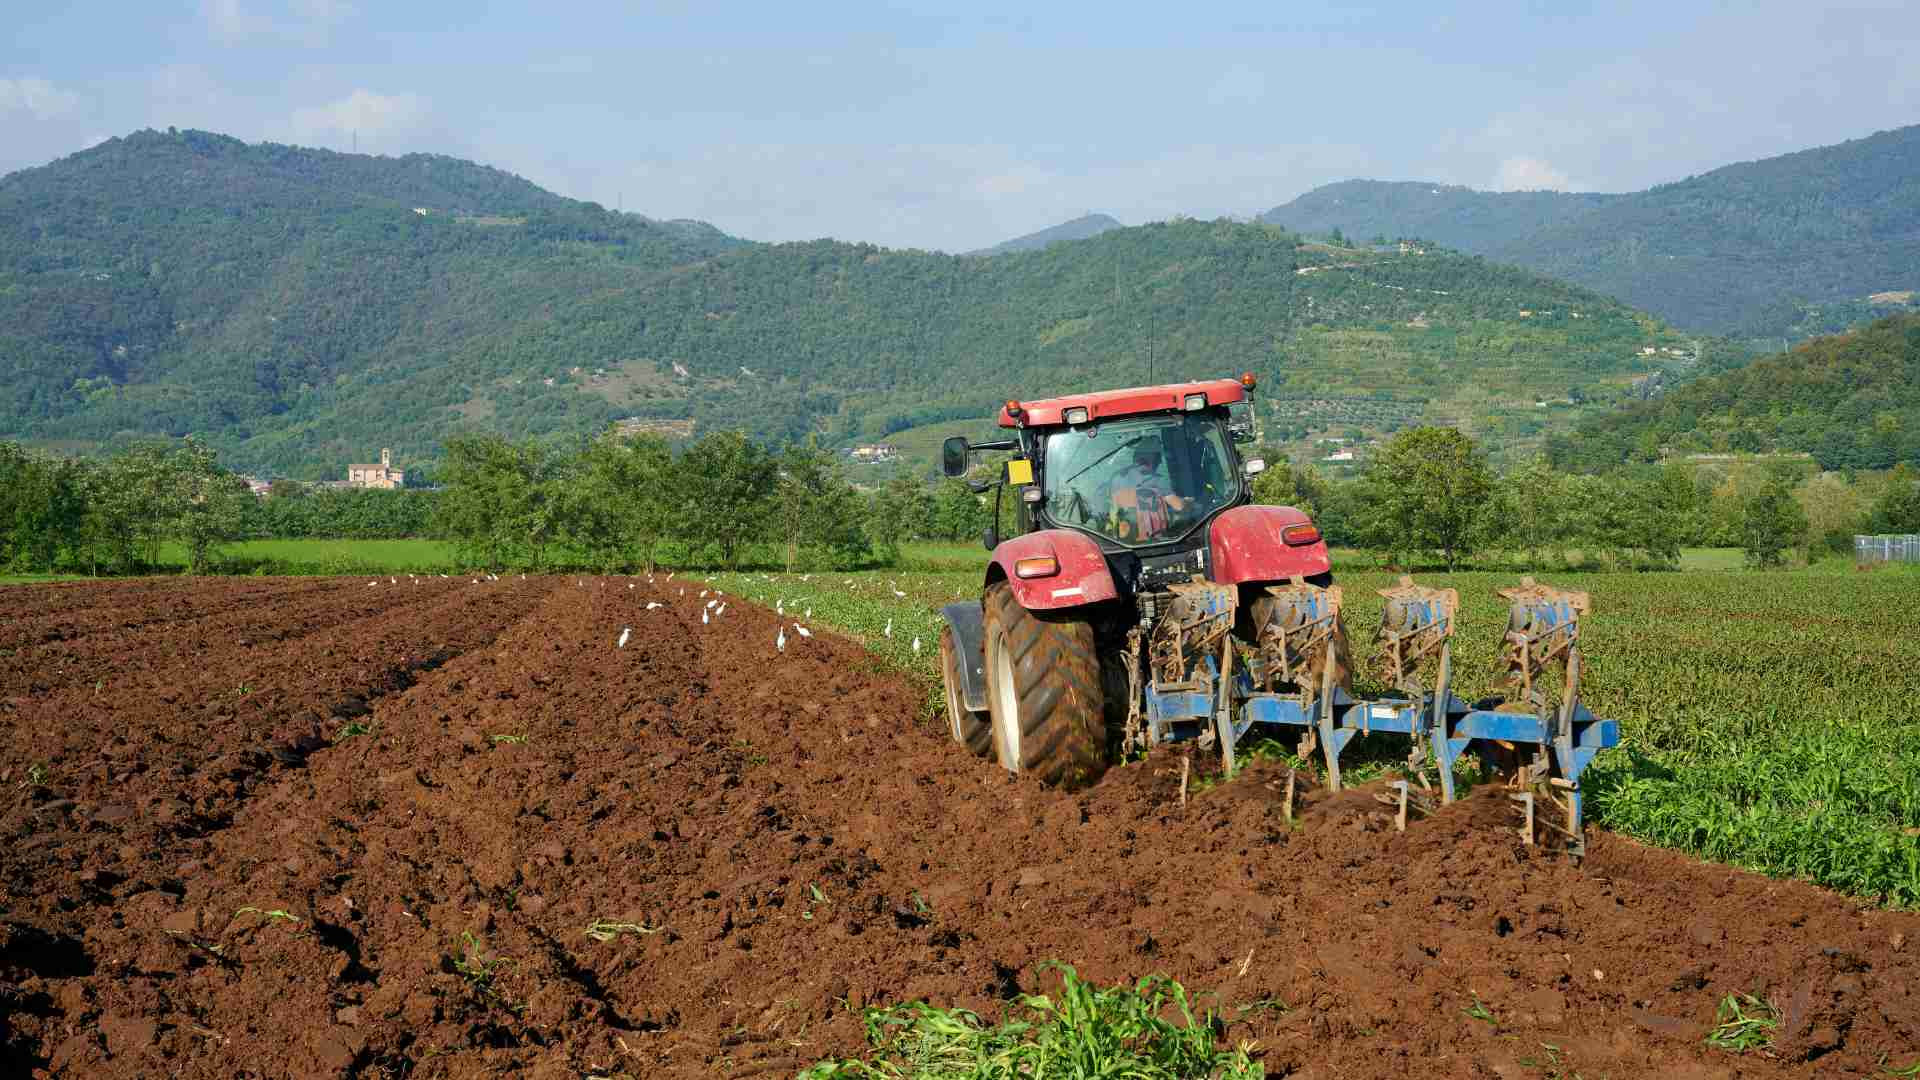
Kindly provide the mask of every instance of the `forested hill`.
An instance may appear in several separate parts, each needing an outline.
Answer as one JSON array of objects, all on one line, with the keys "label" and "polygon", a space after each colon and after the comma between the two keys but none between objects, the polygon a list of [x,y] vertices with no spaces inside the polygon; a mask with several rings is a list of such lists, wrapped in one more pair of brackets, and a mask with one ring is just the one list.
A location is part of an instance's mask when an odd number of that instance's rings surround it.
[{"label": "forested hill", "polygon": [[1487,192],[1464,187],[1413,181],[1349,180],[1322,186],[1264,214],[1260,219],[1301,233],[1326,236],[1337,232],[1354,241],[1419,238],[1462,251],[1485,254],[1525,238],[1548,225],[1575,218],[1625,196],[1547,191]]},{"label": "forested hill", "polygon": [[1601,471],[1629,460],[1656,460],[1662,452],[1810,452],[1824,469],[1883,468],[1903,462],[1920,464],[1920,313],[1884,318],[1853,332],[1814,339],[1785,352],[1730,372],[1697,379],[1660,398],[1581,423],[1575,436],[1549,439],[1549,456],[1561,468]]},{"label": "forested hill", "polygon": [[1275,416],[1457,422],[1503,446],[1533,440],[1574,415],[1565,399],[1602,400],[1656,365],[1641,350],[1684,344],[1650,318],[1579,288],[1446,250],[1373,251],[1308,243],[1276,226],[1183,220],[1120,230],[1035,251],[974,258],[843,243],[744,244],[704,226],[659,223],[556,197],[498,171],[438,157],[368,158],[241,142],[202,133],[142,133],[0,180],[0,436],[85,451],[137,434],[206,434],[237,466],[324,477],[391,445],[404,463],[434,455],[443,436],[464,428],[523,434],[590,431],[624,416],[741,428],[770,443],[819,434],[829,445],[935,421],[986,415],[999,399],[1118,384],[1161,379],[1255,369]]},{"label": "forested hill", "polygon": [[1044,249],[1056,243],[1073,240],[1087,239],[1110,230],[1123,227],[1119,221],[1105,214],[1091,213],[1063,223],[1005,241],[991,247],[970,253],[978,255],[988,255]]},{"label": "forested hill", "polygon": [[1824,328],[1911,301],[1886,296],[1920,289],[1920,125],[1826,147],[1728,167],[1635,194],[1614,196],[1528,192],[1494,194],[1430,185],[1348,183],[1319,189],[1266,214],[1264,219],[1298,230],[1322,232],[1337,226],[1351,237],[1423,237],[1583,284],[1684,326],[1711,332],[1771,336]]}]

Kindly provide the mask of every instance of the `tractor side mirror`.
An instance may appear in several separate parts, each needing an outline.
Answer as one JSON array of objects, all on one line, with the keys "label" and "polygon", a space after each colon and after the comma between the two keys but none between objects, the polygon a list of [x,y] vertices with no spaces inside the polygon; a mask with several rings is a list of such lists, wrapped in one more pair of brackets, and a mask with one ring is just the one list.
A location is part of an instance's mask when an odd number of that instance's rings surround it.
[{"label": "tractor side mirror", "polygon": [[1266,470],[1266,462],[1260,458],[1253,458],[1245,461],[1243,465],[1243,473],[1250,478]]},{"label": "tractor side mirror", "polygon": [[982,539],[985,549],[990,552],[997,548],[999,541],[998,531],[996,527],[990,525],[984,530]]},{"label": "tractor side mirror", "polygon": [[951,478],[960,478],[967,474],[969,466],[970,447],[967,439],[963,436],[954,436],[943,441],[942,448],[942,471],[945,476]]}]

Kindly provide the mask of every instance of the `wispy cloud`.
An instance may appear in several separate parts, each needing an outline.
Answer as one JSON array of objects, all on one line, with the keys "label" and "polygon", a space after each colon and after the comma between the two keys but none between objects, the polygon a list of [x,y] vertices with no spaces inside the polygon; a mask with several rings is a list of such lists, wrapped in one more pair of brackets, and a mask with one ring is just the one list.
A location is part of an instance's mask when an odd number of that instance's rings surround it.
[{"label": "wispy cloud", "polygon": [[57,117],[72,111],[80,102],[79,95],[56,86],[44,78],[26,76],[17,78],[0,78],[0,113],[22,113],[41,119]]},{"label": "wispy cloud", "polygon": [[1492,186],[1496,191],[1571,191],[1576,187],[1566,174],[1540,158],[1522,155],[1509,157],[1501,162]]},{"label": "wispy cloud", "polygon": [[357,88],[344,98],[322,105],[298,109],[292,115],[292,130],[301,139],[322,140],[355,135],[377,140],[408,135],[424,130],[431,110],[426,99],[414,93],[384,94]]},{"label": "wispy cloud", "polygon": [[264,3],[260,0],[201,0],[201,15],[216,38],[232,44],[266,37],[315,44],[324,41],[331,28],[356,13],[355,7],[344,0],[288,0],[283,4]]}]

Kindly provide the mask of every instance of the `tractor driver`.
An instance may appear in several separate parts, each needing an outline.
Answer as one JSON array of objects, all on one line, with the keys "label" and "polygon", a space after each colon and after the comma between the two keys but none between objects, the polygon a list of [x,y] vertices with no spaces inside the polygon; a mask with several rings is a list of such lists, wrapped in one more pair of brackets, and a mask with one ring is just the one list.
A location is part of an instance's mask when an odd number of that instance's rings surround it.
[{"label": "tractor driver", "polygon": [[1131,465],[1113,479],[1110,491],[1110,504],[1113,508],[1113,534],[1123,539],[1147,539],[1167,531],[1173,514],[1185,510],[1189,501],[1172,493],[1172,486],[1163,469],[1162,450],[1156,439],[1147,439],[1133,448]]}]

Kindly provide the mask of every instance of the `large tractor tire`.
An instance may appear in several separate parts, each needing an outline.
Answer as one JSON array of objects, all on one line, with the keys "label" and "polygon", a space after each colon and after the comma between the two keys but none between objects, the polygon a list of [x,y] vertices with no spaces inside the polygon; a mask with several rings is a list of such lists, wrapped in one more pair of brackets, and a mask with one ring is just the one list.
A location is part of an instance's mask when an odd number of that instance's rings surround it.
[{"label": "large tractor tire", "polygon": [[951,735],[955,741],[963,745],[976,756],[985,758],[993,755],[993,731],[989,712],[969,710],[965,703],[960,665],[973,663],[972,659],[960,656],[952,628],[943,625],[939,640],[946,703]]},{"label": "large tractor tire", "polygon": [[1047,784],[1072,789],[1093,784],[1107,768],[1103,686],[1094,630],[1086,620],[1032,612],[1022,607],[1004,581],[990,586],[985,597],[985,660],[994,749],[1001,764],[1010,771],[1034,775]]}]

